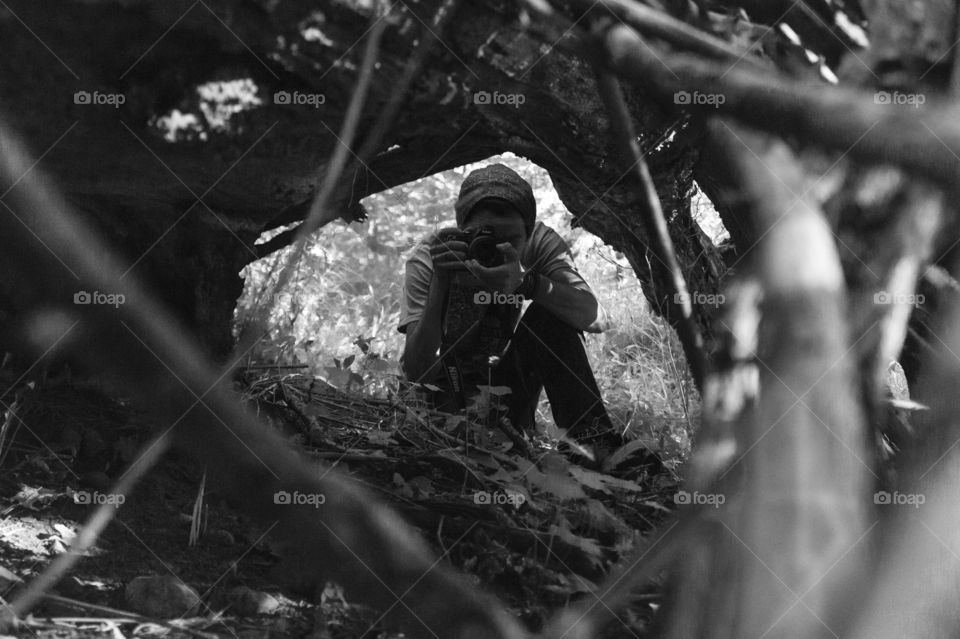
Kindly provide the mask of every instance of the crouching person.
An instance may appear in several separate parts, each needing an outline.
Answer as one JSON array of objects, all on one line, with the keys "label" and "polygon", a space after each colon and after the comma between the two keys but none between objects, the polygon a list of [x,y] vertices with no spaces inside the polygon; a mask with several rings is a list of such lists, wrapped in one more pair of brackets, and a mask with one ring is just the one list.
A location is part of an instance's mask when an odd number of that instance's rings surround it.
[{"label": "crouching person", "polygon": [[477,385],[508,386],[512,391],[501,399],[514,426],[531,433],[535,425],[535,412],[542,389],[546,392],[556,425],[584,444],[617,436],[606,410],[584,346],[583,332],[600,332],[608,326],[606,314],[587,283],[576,270],[570,249],[558,233],[536,219],[536,203],[531,185],[507,166],[495,164],[471,172],[464,180],[455,207],[456,227],[435,232],[419,243],[406,263],[402,308],[398,329],[407,336],[401,362],[407,380],[441,388],[430,399],[436,408],[450,412],[464,406],[464,400],[477,392]]}]

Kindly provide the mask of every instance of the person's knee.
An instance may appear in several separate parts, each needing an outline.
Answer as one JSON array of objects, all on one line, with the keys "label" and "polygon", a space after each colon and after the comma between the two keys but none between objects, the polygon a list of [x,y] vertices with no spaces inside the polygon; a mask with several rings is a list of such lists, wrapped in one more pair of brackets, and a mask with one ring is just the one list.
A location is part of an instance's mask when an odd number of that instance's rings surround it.
[{"label": "person's knee", "polygon": [[519,326],[525,327],[538,334],[544,331],[549,331],[550,333],[579,336],[581,332],[569,324],[545,307],[536,303],[532,303],[524,313],[520,319]]},{"label": "person's knee", "polygon": [[584,348],[581,332],[564,321],[544,307],[533,303],[521,319],[515,334],[521,352],[525,352],[531,347],[538,351],[545,347],[550,351],[560,354],[571,349],[580,350]]}]

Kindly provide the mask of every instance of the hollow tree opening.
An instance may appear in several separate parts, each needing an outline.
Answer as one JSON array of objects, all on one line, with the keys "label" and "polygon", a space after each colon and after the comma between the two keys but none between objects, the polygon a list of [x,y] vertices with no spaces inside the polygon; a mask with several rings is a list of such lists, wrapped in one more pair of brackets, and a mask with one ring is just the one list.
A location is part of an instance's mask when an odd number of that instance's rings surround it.
[{"label": "hollow tree opening", "polygon": [[[265,336],[246,354],[247,363],[309,366],[309,371],[342,389],[385,395],[395,392],[404,336],[397,331],[405,260],[414,245],[434,230],[455,225],[453,207],[463,178],[473,169],[498,161],[516,170],[533,185],[538,209],[537,219],[557,231],[570,247],[577,266],[614,322],[606,333],[586,335],[588,354],[612,419],[620,429],[645,437],[656,451],[664,445],[685,451],[689,445],[689,431],[699,412],[698,399],[674,330],[650,309],[628,259],[576,224],[554,188],[550,175],[543,168],[509,153],[435,174],[364,198],[362,204],[369,217],[362,223],[334,223],[319,231],[297,259],[290,283],[271,297],[257,300],[266,282],[273,282],[294,248],[286,247],[244,268],[245,290],[236,309],[234,333],[239,335],[241,325],[259,322],[254,333]],[[537,418],[549,431],[553,422],[546,396],[542,396]],[[720,229],[705,197],[701,199],[699,216]],[[257,244],[265,245],[289,229],[279,228],[262,235]]]}]

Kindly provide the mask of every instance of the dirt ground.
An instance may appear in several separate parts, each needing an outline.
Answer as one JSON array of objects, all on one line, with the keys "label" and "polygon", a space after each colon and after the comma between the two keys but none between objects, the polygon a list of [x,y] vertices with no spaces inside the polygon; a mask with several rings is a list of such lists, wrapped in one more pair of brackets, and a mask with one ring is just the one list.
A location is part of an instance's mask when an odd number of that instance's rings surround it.
[{"label": "dirt ground", "polygon": [[[264,528],[254,525],[218,496],[216,487],[205,484],[202,465],[175,451],[168,454],[124,502],[96,545],[14,630],[14,634],[50,637],[154,635],[362,637],[393,636],[395,631],[378,624],[375,612],[355,603],[334,584],[303,583],[286,569]],[[531,500],[521,508],[505,504],[491,514],[463,495],[462,474],[444,450],[429,451],[429,442],[385,427],[385,402],[371,406],[341,397],[296,402],[296,385],[277,379],[246,386],[246,400],[297,446],[322,457],[329,450],[340,451],[340,468],[373,489],[408,517],[434,546],[454,541],[462,523],[483,520],[474,532],[459,541],[448,556],[452,564],[492,591],[534,631],[539,628],[550,613],[585,594],[631,546],[663,518],[675,475],[641,475],[626,480],[583,473],[573,465],[569,477],[582,479],[577,486],[543,482],[516,488]],[[80,527],[96,508],[95,502],[110,499],[110,487],[149,436],[150,421],[122,401],[108,397],[94,385],[58,380],[39,385],[10,388],[4,400],[4,431],[0,433],[0,595],[8,603],[58,555],[65,552]],[[146,575],[170,576],[195,590],[203,604],[188,616],[170,621],[134,614],[123,589],[134,579]],[[660,598],[655,585],[620,620],[631,632],[641,637]],[[259,615],[232,599],[242,585],[268,599],[270,611]],[[190,544],[195,511],[200,539]]]}]

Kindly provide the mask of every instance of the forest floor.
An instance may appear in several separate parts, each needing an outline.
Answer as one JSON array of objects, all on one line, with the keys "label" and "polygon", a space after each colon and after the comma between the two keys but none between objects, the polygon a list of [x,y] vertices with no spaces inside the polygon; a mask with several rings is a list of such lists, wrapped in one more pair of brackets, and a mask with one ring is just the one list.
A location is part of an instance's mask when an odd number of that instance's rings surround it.
[{"label": "forest floor", "polygon": [[[400,402],[345,394],[307,376],[262,373],[237,382],[238,397],[305,454],[323,463],[332,463],[400,511],[447,562],[496,595],[530,629],[536,631],[554,611],[591,593],[600,579],[669,514],[677,488],[677,458],[660,465],[624,463],[610,472],[595,471],[556,451],[556,443],[535,436],[525,452],[500,431]],[[219,497],[216,488],[206,483],[202,466],[187,456],[170,452],[125,500],[92,550],[55,586],[14,632],[19,636],[50,637],[147,635],[346,638],[396,636],[396,631],[377,622],[379,614],[356,603],[334,583],[306,583],[285,566],[265,527],[255,525]],[[109,397],[95,385],[63,380],[9,390],[0,438],[0,598],[9,603],[58,555],[65,552],[98,501],[110,500],[112,484],[148,438],[151,422],[125,402]],[[192,589],[201,603],[186,614],[161,617],[126,593],[134,578],[153,575]],[[660,586],[652,583],[610,633],[644,636],[660,600]],[[199,538],[190,544],[192,528]]]}]

